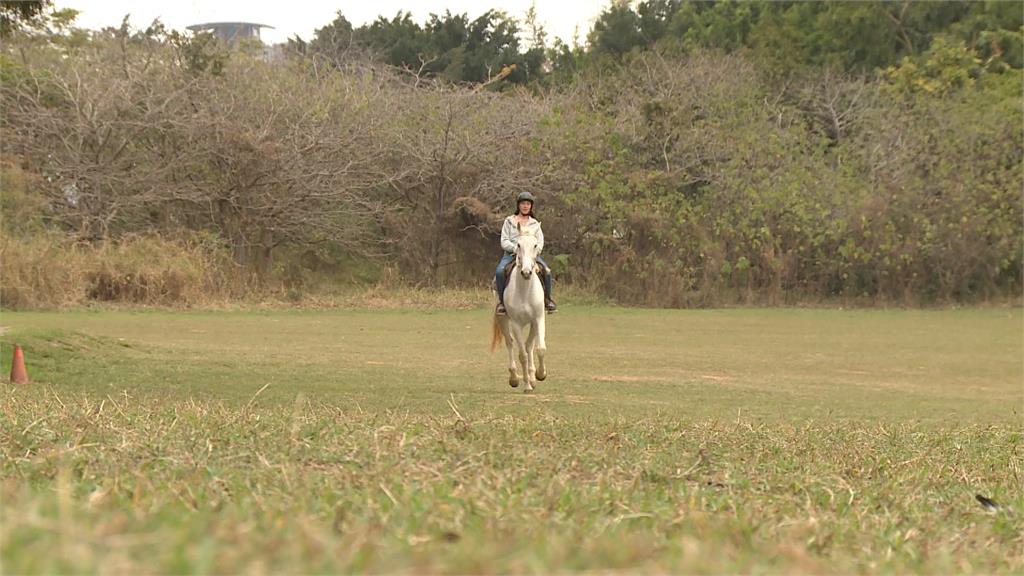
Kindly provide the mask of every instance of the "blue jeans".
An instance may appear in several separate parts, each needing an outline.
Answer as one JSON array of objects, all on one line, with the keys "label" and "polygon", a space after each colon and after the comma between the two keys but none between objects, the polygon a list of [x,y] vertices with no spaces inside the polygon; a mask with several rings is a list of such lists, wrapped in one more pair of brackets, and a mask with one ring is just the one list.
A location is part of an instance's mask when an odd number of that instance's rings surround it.
[{"label": "blue jeans", "polygon": [[[496,284],[499,300],[503,303],[503,295],[505,287],[505,280],[504,271],[505,267],[515,259],[515,255],[506,253],[502,257],[496,269]],[[542,258],[537,257],[537,262],[543,267],[546,272],[544,277],[545,288],[548,295],[552,294],[552,276],[549,268]]]}]

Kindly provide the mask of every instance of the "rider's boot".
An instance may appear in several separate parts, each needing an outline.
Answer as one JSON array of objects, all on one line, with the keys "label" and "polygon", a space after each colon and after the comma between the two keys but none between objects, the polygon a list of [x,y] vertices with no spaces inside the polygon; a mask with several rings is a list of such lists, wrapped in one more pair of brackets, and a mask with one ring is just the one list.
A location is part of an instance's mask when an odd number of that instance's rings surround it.
[{"label": "rider's boot", "polygon": [[[549,313],[553,313],[557,312],[557,306],[553,300],[552,300],[550,291],[548,285],[547,279],[545,277],[542,281],[542,285],[544,288],[544,302],[545,310]],[[544,274],[550,274],[550,271],[545,271]]]}]

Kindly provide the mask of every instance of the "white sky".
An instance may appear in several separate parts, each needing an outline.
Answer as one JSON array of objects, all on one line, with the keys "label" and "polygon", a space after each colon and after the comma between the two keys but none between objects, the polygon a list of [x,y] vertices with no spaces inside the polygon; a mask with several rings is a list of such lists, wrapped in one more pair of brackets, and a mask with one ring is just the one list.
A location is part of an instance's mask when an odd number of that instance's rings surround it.
[{"label": "white sky", "polygon": [[571,46],[577,26],[579,42],[583,43],[594,19],[612,0],[376,0],[372,1],[332,0],[302,0],[263,2],[247,0],[55,0],[57,8],[73,8],[80,12],[77,23],[80,27],[93,29],[119,25],[125,14],[131,14],[130,21],[134,27],[144,28],[157,18],[170,28],[182,30],[190,24],[218,21],[245,21],[271,25],[276,29],[262,29],[261,36],[266,43],[282,42],[296,34],[309,41],[315,30],[331,22],[339,9],[355,27],[370,22],[382,15],[390,19],[401,10],[411,12],[413,20],[422,25],[430,13],[443,14],[447,8],[454,14],[467,13],[472,20],[490,8],[502,10],[521,21],[531,4],[535,4],[538,19],[548,34],[549,44],[556,36]]}]

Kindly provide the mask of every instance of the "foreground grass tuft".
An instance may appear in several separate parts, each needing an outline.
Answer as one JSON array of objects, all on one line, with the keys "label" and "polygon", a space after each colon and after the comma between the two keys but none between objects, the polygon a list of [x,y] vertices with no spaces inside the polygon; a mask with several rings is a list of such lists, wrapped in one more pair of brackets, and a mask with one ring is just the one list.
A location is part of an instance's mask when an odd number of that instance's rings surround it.
[{"label": "foreground grass tuft", "polygon": [[[647,572],[824,571],[1012,572],[1021,570],[1024,497],[1019,490],[1024,459],[1019,430],[994,425],[943,429],[917,424],[772,424],[742,419],[724,421],[527,419],[489,411],[471,415],[457,406],[445,417],[396,412],[368,413],[297,397],[290,406],[204,402],[145,403],[126,395],[94,398],[47,389],[6,389],[0,420],[4,565],[7,572],[410,571],[468,572],[627,569]],[[979,492],[1000,503],[1000,511],[990,514],[974,500]]]}]

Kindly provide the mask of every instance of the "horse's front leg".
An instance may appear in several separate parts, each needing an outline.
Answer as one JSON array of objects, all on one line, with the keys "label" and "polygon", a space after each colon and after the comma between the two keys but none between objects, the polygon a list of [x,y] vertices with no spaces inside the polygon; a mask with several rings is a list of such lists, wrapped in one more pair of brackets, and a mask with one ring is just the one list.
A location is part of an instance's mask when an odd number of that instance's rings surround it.
[{"label": "horse's front leg", "polygon": [[536,358],[536,370],[535,375],[537,381],[544,381],[547,376],[545,362],[546,345],[545,338],[545,319],[542,315],[532,330],[537,335],[534,349]]},{"label": "horse's front leg", "polygon": [[[509,322],[511,338],[509,346],[510,366],[510,376],[509,385],[516,388],[521,382],[525,382],[529,385],[526,376],[527,374],[526,369],[528,365],[525,356],[526,350],[524,339],[523,328],[517,324]],[[518,356],[519,366],[517,367],[516,360],[516,356]],[[517,368],[522,368],[521,372]]]},{"label": "horse's front leg", "polygon": [[534,351],[537,333],[536,325],[532,325],[530,330],[530,334],[526,340],[521,357],[523,361],[523,365],[526,387],[524,392],[529,392],[533,391],[535,382]]},{"label": "horse's front leg", "polygon": [[517,371],[516,362],[513,345],[514,345],[514,340],[508,326],[508,321],[505,321],[502,327],[508,355],[509,385],[514,388],[518,387],[520,378]]}]

